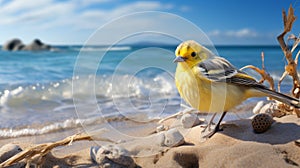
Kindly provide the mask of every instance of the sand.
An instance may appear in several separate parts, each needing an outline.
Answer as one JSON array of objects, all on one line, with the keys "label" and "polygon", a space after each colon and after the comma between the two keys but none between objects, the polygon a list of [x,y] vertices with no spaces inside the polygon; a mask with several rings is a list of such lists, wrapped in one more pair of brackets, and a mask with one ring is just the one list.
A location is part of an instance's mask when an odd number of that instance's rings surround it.
[{"label": "sand", "polygon": [[[280,118],[275,118],[276,122],[272,126],[267,132],[259,134],[255,134],[252,129],[250,119],[231,121],[223,124],[224,130],[215,134],[213,137],[205,141],[201,141],[200,134],[202,128],[198,126],[193,127],[185,136],[185,143],[177,147],[167,148],[161,148],[161,152],[156,153],[153,155],[139,155],[139,157],[134,157],[136,164],[141,167],[168,167],[172,168],[181,167],[249,167],[300,167],[300,147],[296,145],[295,141],[300,139],[300,119],[295,115],[290,115]],[[97,164],[93,163],[90,157],[90,147],[105,144],[108,142],[81,141],[75,142],[70,146],[66,146],[57,148],[47,155],[44,163],[44,167],[97,167]],[[11,142],[18,144],[24,149],[30,145],[30,137],[20,137],[20,138],[0,140],[1,145]],[[138,141],[125,143],[127,148],[132,150],[134,149],[141,154],[143,149],[146,149],[145,145],[150,144],[151,143],[137,144]],[[46,136],[53,136],[61,139],[78,131],[78,129],[72,131],[49,134]],[[45,135],[35,137],[32,143],[41,143],[47,141]]]}]

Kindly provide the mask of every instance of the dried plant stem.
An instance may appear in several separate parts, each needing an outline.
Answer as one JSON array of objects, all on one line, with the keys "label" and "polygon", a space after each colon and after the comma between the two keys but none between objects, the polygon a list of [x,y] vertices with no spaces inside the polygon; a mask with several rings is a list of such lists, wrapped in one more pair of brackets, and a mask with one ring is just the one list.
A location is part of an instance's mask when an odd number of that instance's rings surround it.
[{"label": "dried plant stem", "polygon": [[[278,90],[280,91],[281,82],[282,82],[284,78],[288,75],[292,77],[293,79],[293,86],[292,93],[294,97],[299,98],[300,94],[300,84],[297,71],[298,56],[297,55],[295,61],[292,56],[292,50],[289,49],[284,40],[284,36],[289,32],[291,31],[293,24],[296,19],[295,14],[294,16],[294,11],[292,6],[290,6],[288,13],[288,15],[286,15],[286,13],[283,9],[283,18],[284,30],[277,38],[278,41],[284,54],[288,64],[285,67],[285,71],[282,75],[278,83]],[[295,42],[294,45],[298,45],[298,42]],[[296,46],[293,47],[293,48],[294,49]]]},{"label": "dried plant stem", "polygon": [[244,70],[244,69],[248,68],[252,69],[261,75],[261,79],[260,79],[259,83],[263,83],[264,81],[268,81],[269,85],[270,83],[270,88],[273,90],[275,90],[274,84],[274,80],[273,79],[270,75],[265,69],[264,62],[264,54],[262,51],[261,55],[262,61],[262,69],[259,68],[252,65],[248,65],[241,68],[240,70]]},{"label": "dried plant stem", "polygon": [[42,164],[45,155],[46,155],[54,148],[61,146],[69,145],[73,142],[77,141],[88,140],[88,141],[93,140],[91,135],[84,134],[80,133],[82,134],[76,134],[68,137],[62,140],[51,143],[40,144],[29,148],[21,152],[10,158],[4,162],[0,164],[0,167],[6,167],[14,164],[23,160],[25,160],[27,164],[28,167],[29,165],[33,159],[37,159],[37,164],[38,166]]}]

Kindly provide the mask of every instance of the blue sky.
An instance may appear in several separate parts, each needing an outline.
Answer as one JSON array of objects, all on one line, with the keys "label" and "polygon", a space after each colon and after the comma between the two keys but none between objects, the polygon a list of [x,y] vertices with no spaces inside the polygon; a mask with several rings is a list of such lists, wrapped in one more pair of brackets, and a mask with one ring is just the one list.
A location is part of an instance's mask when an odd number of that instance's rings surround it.
[{"label": "blue sky", "polygon": [[[184,18],[190,21],[204,31],[204,32],[214,44],[221,44],[225,45],[238,44],[253,45],[258,44],[277,44],[276,37],[283,29],[282,20],[282,9],[287,9],[291,3],[295,9],[295,15],[300,17],[300,0],[254,0],[250,1],[236,0],[226,0],[222,1],[214,0],[184,1],[180,0],[170,1],[140,1],[118,0],[66,0],[62,1],[50,0],[0,0],[0,43],[2,44],[9,39],[17,37],[21,38],[25,43],[29,43],[35,38],[39,38],[46,43],[55,44],[83,44],[100,27],[119,17],[137,12],[150,11],[158,11],[172,13]],[[144,17],[140,22],[132,22],[132,27],[141,26],[151,20],[151,24],[156,24],[161,27],[164,23],[168,26],[166,22],[159,21],[159,18],[156,19]],[[169,29],[175,30],[183,34],[188,34],[185,24],[169,27]],[[296,20],[292,33],[298,35],[300,32],[300,19]],[[116,32],[110,31],[103,39],[113,38],[118,29],[115,29]],[[120,23],[119,30],[131,29],[129,27],[124,27]],[[190,39],[194,37],[189,35]]]}]

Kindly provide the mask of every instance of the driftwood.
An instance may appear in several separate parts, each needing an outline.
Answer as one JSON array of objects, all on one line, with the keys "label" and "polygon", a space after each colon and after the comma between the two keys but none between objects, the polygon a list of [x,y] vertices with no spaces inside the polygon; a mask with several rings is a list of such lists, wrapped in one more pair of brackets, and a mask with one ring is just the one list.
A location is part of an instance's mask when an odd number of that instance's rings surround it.
[{"label": "driftwood", "polygon": [[[292,5],[290,5],[288,13],[288,15],[285,14],[287,13],[283,10],[282,14],[283,16],[284,31],[277,37],[277,39],[284,54],[287,61],[287,65],[285,67],[285,71],[282,75],[278,83],[278,91],[280,91],[280,87],[281,83],[286,76],[288,75],[292,77],[293,81],[292,95],[297,98],[299,98],[300,96],[300,84],[298,75],[297,71],[298,59],[300,53],[300,49],[298,52],[294,60],[293,57],[293,53],[294,51],[297,47],[300,41],[300,39],[294,35],[290,35],[288,39],[290,39],[294,40],[294,43],[292,49],[289,48],[284,39],[284,37],[287,33],[291,31],[293,24],[296,19]],[[279,105],[280,108],[281,106],[283,111],[293,111],[300,119],[300,110],[292,107],[286,107],[283,105]]]},{"label": "driftwood", "polygon": [[[287,61],[287,65],[285,66],[285,70],[280,79],[278,83],[278,90],[280,93],[280,89],[281,83],[286,76],[288,75],[292,77],[293,81],[292,95],[297,98],[299,98],[300,96],[300,84],[298,74],[297,72],[298,58],[300,54],[300,49],[296,55],[295,59],[293,59],[293,53],[299,44],[300,42],[300,38],[299,38],[294,35],[290,35],[288,39],[290,40],[294,40],[294,43],[292,48],[290,49],[286,43],[284,39],[284,37],[287,33],[291,31],[293,24],[296,19],[293,8],[291,5],[289,8],[288,15],[286,15],[286,13],[283,9],[283,14],[282,12],[283,18],[284,30],[277,38],[278,41]],[[263,51],[261,55],[262,57],[262,69],[259,69],[259,68],[252,65],[248,65],[240,69],[242,70],[248,68],[252,69],[257,72],[261,75],[261,80],[258,82],[263,83],[266,79],[270,84],[270,88],[275,91],[274,85],[274,81],[273,79],[265,69],[264,64],[264,54]],[[296,114],[300,119],[300,109],[297,109],[288,105],[278,102],[278,110],[285,114]]]},{"label": "driftwood", "polygon": [[260,79],[259,83],[263,83],[264,81],[268,81],[269,85],[270,83],[270,88],[271,90],[275,90],[274,84],[274,80],[273,79],[270,75],[265,69],[264,62],[264,54],[262,51],[261,55],[262,61],[262,69],[259,68],[252,65],[248,65],[241,68],[240,70],[244,70],[244,69],[248,68],[252,69],[261,75],[261,79]]},{"label": "driftwood", "polygon": [[287,33],[291,31],[293,24],[296,19],[295,14],[294,16],[294,11],[292,6],[290,6],[288,13],[288,15],[286,15],[286,13],[283,9],[283,18],[284,30],[277,38],[277,39],[284,54],[287,61],[287,65],[285,67],[285,71],[282,75],[278,83],[278,91],[280,91],[280,87],[281,83],[286,76],[288,75],[292,77],[293,81],[293,86],[292,93],[294,97],[299,98],[300,96],[300,84],[298,75],[297,70],[298,58],[299,54],[298,53],[294,61],[293,56],[293,54],[292,53],[297,46],[300,40],[296,39],[294,45],[292,49],[289,49],[289,48],[286,44],[284,37]]},{"label": "driftwood", "polygon": [[[71,136],[70,136],[62,140],[51,143],[46,143],[37,145],[24,150],[21,152],[15,155],[4,162],[0,164],[0,168],[10,166],[17,163],[21,161],[25,161],[27,165],[26,166],[26,167],[30,167],[30,165],[34,159],[36,166],[39,167],[43,164],[46,155],[51,152],[51,150],[57,147],[62,146],[71,145],[73,142],[78,141],[86,140],[90,141],[93,140],[92,135],[82,134],[76,134]],[[104,138],[102,140],[108,141],[112,142],[109,140]],[[104,132],[105,130],[101,131]]]}]

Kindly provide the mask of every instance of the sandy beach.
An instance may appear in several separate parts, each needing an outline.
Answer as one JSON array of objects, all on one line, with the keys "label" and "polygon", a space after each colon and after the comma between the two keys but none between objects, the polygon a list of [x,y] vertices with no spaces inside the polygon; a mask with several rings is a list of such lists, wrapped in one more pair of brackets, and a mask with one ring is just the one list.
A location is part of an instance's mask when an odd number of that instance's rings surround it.
[{"label": "sandy beach", "polygon": [[[203,128],[196,126],[191,129],[184,137],[185,143],[177,147],[165,148],[153,155],[146,155],[132,156],[138,168],[139,167],[229,167],[299,167],[300,163],[300,148],[295,141],[300,140],[300,119],[293,115],[288,115],[281,118],[274,118],[276,121],[269,130],[264,133],[258,134],[254,133],[252,128],[250,119],[231,121],[223,124],[224,130],[215,134],[213,137],[201,142],[200,133]],[[108,144],[107,142],[91,141],[81,141],[72,143],[72,145],[56,148],[49,154],[46,157],[43,167],[97,167],[97,164],[92,161],[90,155],[90,147]],[[21,137],[13,139],[5,139],[0,141],[1,145],[12,143],[19,145],[23,150],[35,144],[50,142],[47,140],[54,137],[58,140],[80,131],[79,128],[75,130],[32,137]],[[125,147],[130,150],[144,150],[148,150],[146,140],[142,145],[135,142],[141,142],[139,139],[134,142],[127,141]]]},{"label": "sandy beach", "polygon": [[1,27],[0,48],[0,167],[25,168],[37,167],[48,168],[88,168],[93,167],[112,168],[271,168],[300,167],[300,83],[299,74],[300,36],[299,31],[300,1],[285,0],[274,3],[267,1],[236,1],[232,3],[220,3],[216,1],[148,1],[67,0],[61,1],[56,0],[26,1],[16,0],[6,1],[0,0]]}]

